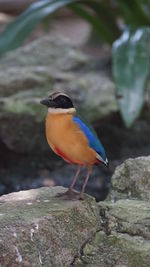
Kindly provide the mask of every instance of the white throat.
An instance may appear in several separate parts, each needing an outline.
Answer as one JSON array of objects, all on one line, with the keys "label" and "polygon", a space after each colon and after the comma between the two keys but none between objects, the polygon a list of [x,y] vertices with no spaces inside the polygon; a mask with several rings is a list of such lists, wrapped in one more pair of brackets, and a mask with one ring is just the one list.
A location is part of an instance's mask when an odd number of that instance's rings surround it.
[{"label": "white throat", "polygon": [[75,108],[69,108],[65,109],[61,108],[48,108],[48,113],[55,114],[73,114],[77,111],[76,110]]}]

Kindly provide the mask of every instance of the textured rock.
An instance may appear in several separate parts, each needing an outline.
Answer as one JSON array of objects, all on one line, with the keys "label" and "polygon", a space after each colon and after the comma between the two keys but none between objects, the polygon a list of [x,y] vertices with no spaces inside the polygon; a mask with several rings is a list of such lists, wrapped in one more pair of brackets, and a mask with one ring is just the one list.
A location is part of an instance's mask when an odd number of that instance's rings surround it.
[{"label": "textured rock", "polygon": [[100,209],[100,214],[107,233],[109,234],[113,232],[125,233],[131,236],[137,236],[141,237],[146,240],[150,240],[150,231],[149,233],[150,225],[150,208],[149,203],[144,201],[138,200],[126,200],[122,199],[124,200],[119,200],[114,203],[108,201],[101,202],[99,203]]},{"label": "textured rock", "polygon": [[2,267],[9,266],[13,267],[16,266],[52,266],[69,266],[80,253],[80,250],[85,243],[91,238],[100,227],[98,212],[98,208],[93,198],[86,196],[85,201],[71,201],[56,197],[57,194],[65,191],[65,189],[61,187],[56,187],[52,188],[42,188],[37,190],[21,191],[18,193],[13,193],[0,198],[0,264]]},{"label": "textured rock", "polygon": [[111,197],[112,199],[129,198],[129,199],[136,198],[143,200],[150,200],[150,156],[146,157],[140,157],[133,159],[129,159],[124,162],[124,163],[117,167],[115,172],[112,178],[112,184]]},{"label": "textured rock", "polygon": [[150,241],[145,241],[141,238],[137,237],[132,237],[126,234],[121,234],[115,232],[108,236],[102,231],[97,233],[92,241],[86,244],[81,255],[80,259],[76,259],[74,266],[84,266],[93,267],[91,266],[100,267],[113,267],[146,267],[150,266]]},{"label": "textured rock", "polygon": [[3,68],[1,65],[1,69],[9,67],[14,67],[14,65],[19,66],[17,67],[27,66],[25,67],[34,66],[49,66],[56,70],[56,69],[63,70],[68,70],[75,69],[79,67],[84,66],[91,61],[81,52],[70,45],[69,41],[65,40],[67,39],[51,37],[47,36],[37,40],[33,42],[22,48],[21,48],[9,53],[1,59],[1,63],[3,64]]},{"label": "textured rock", "polygon": [[0,198],[0,263],[2,267],[9,266],[13,267],[18,266],[61,266],[118,267],[146,267],[150,266],[150,208],[148,202],[140,200],[127,200],[123,199],[115,202],[107,201],[101,202],[97,204],[94,199],[86,195],[84,201],[77,201],[65,200],[56,196],[57,194],[66,191],[61,187],[53,187],[51,188],[42,188],[34,190],[22,191],[4,196]]},{"label": "textured rock", "polygon": [[92,240],[85,245],[80,256],[76,260],[74,263],[75,266],[85,266],[118,267],[145,267],[150,266],[150,231],[149,233],[150,225],[150,207],[148,202],[150,195],[150,157],[140,157],[133,159],[127,159],[124,163],[117,167],[112,179],[112,187],[110,196],[107,198],[112,200],[110,201],[105,201],[98,204],[100,208],[100,221],[103,230],[96,233]]},{"label": "textured rock", "polygon": [[[0,131],[0,138],[8,148],[18,153],[31,152],[38,144],[38,149],[41,150],[45,149],[46,147],[44,142],[39,142],[39,134],[43,139],[43,132],[37,131],[34,134],[35,137],[34,142],[31,146],[22,145],[22,143],[26,144],[26,139],[32,140],[33,134],[35,127],[39,129],[44,124],[46,109],[39,104],[39,101],[44,97],[50,94],[50,92],[55,90],[64,91],[70,94],[81,113],[86,114],[87,118],[92,121],[108,115],[112,112],[117,110],[117,107],[114,92],[114,85],[107,73],[94,69],[90,58],[71,46],[68,41],[51,37],[45,37],[15,51],[8,53],[7,55],[0,59],[0,122],[1,126]],[[23,131],[28,128],[27,120],[32,122],[31,124],[28,129],[28,134],[27,139]],[[19,133],[19,136],[12,132],[8,134],[14,126]],[[30,127],[33,125],[32,130]]]},{"label": "textured rock", "polygon": [[75,259],[74,266],[85,266],[118,267],[118,266],[123,267],[145,267],[150,266],[150,235],[149,231],[150,225],[150,210],[149,203],[133,200],[121,200],[114,203],[105,201],[99,203],[100,211],[100,219],[103,230],[96,232],[92,240],[86,243],[82,250],[81,256]]},{"label": "textured rock", "polygon": [[146,157],[141,157],[133,159],[127,159],[124,163],[117,167],[112,179],[112,189],[107,201],[99,202],[100,214],[100,219],[102,230],[98,231],[90,242],[89,242],[84,246],[80,257],[76,258],[74,265],[77,266],[84,266],[119,267],[145,267],[150,266],[150,222],[150,208],[149,204],[150,194],[150,156]]}]

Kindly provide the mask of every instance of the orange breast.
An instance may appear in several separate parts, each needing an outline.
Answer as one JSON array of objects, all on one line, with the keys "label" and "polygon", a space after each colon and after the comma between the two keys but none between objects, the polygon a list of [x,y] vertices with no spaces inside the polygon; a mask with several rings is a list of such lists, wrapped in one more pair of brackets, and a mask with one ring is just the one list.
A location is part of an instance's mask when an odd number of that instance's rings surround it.
[{"label": "orange breast", "polygon": [[95,163],[96,159],[96,152],[92,149],[89,146],[88,140],[87,139],[80,129],[79,126],[72,121],[72,115],[70,114],[52,114],[48,113],[46,120],[46,134],[47,140],[50,146],[54,152],[70,163],[84,165],[92,165]]},{"label": "orange breast", "polygon": [[69,156],[64,153],[65,152],[60,151],[60,149],[56,147],[55,146],[54,152],[61,157],[62,157],[67,163],[72,164],[84,165],[82,166],[86,165],[82,162],[82,164],[80,161],[76,161],[74,160],[73,162],[73,159],[68,157]]}]

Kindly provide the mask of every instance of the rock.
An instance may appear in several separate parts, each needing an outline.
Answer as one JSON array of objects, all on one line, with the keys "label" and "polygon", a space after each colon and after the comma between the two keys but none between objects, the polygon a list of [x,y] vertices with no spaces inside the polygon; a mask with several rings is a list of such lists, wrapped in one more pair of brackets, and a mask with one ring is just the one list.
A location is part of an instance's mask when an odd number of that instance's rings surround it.
[{"label": "rock", "polygon": [[[9,53],[0,60],[0,122],[1,126],[0,131],[0,138],[7,148],[18,153],[28,153],[35,150],[38,144],[38,150],[42,151],[48,148],[43,140],[43,134],[40,130],[44,125],[46,109],[38,102],[43,98],[55,90],[64,91],[69,94],[73,99],[80,112],[85,115],[91,121],[104,117],[117,110],[117,107],[114,92],[114,85],[106,72],[93,69],[92,60],[86,55],[71,46],[68,41],[51,37],[45,37],[15,51]],[[26,139],[31,140],[31,145],[26,145]],[[26,137],[24,133],[25,129],[28,132]],[[16,131],[11,131],[15,127]],[[17,131],[20,135],[15,135]],[[33,142],[33,132],[35,137]],[[28,125],[27,121],[32,123]]]},{"label": "rock", "polygon": [[133,159],[127,159],[124,163],[117,167],[112,179],[112,189],[107,201],[99,202],[100,214],[100,219],[102,230],[98,231],[90,242],[87,242],[82,251],[80,257],[77,257],[74,263],[74,266],[84,266],[119,267],[134,267],[132,266],[141,267],[145,267],[150,266],[150,231],[149,233],[150,225],[150,208],[149,204],[150,194],[150,156],[146,157],[140,157]]},{"label": "rock", "polygon": [[70,44],[68,40],[61,38],[47,36],[36,40],[33,42],[27,45],[12,52],[6,53],[8,54],[1,59],[1,64],[4,65],[0,67],[1,69],[9,67],[14,67],[14,64],[15,65],[21,68],[22,67],[39,66],[48,66],[54,70],[64,70],[66,71],[79,68],[79,67],[84,66],[90,62],[90,59],[85,55],[77,49],[76,49],[71,45]]},{"label": "rock", "polygon": [[113,176],[112,177],[112,182],[111,199],[115,199],[126,198],[132,199],[135,198],[143,200],[150,200],[150,156],[146,156],[148,157],[140,157],[133,159],[129,159],[124,162],[124,163],[117,167],[115,172]]},{"label": "rock", "polygon": [[103,231],[98,231],[95,235],[91,241],[86,243],[82,250],[81,256],[75,260],[74,266],[84,266],[119,267],[117,266],[132,267],[134,266],[139,267],[145,267],[150,266],[150,253],[149,255],[150,247],[150,235],[149,231],[150,223],[150,209],[149,204],[144,201],[136,200],[120,200],[114,203],[107,201],[101,202],[99,203],[100,211],[100,220],[103,227]]},{"label": "rock", "polygon": [[140,200],[127,200],[123,199],[115,202],[107,201],[101,202],[97,204],[93,198],[86,195],[84,201],[74,200],[66,200],[61,197],[57,197],[58,194],[66,191],[63,187],[53,187],[51,188],[43,188],[26,191],[22,191],[0,197],[0,264],[2,267],[9,266],[13,267],[18,266],[43,266],[47,267],[52,266],[72,266],[119,267],[145,267],[150,266],[150,235],[149,231],[150,225],[150,208],[148,202]]},{"label": "rock", "polygon": [[91,243],[87,243],[83,250],[82,255],[80,259],[76,259],[74,266],[84,266],[93,267],[91,266],[100,267],[135,267],[133,266],[140,267],[145,267],[150,266],[150,253],[149,255],[150,247],[150,241],[145,241],[141,238],[136,237],[132,237],[126,234],[113,233],[108,236],[102,231],[97,233]]},{"label": "rock", "polygon": [[78,255],[80,255],[80,251],[86,242],[95,235],[96,231],[100,230],[100,223],[99,219],[98,208],[94,199],[90,197],[86,196],[84,201],[78,201],[64,200],[55,196],[65,191],[66,189],[59,187],[54,187],[52,188],[42,188],[34,190],[22,191],[4,196],[0,198],[0,265],[4,267],[9,266],[13,267],[18,266],[51,266],[71,266]]},{"label": "rock", "polygon": [[99,201],[100,212],[101,218],[105,227],[105,232],[108,234],[115,232],[125,234],[127,234],[131,236],[136,236],[142,238],[146,240],[150,240],[150,234],[149,230],[150,226],[150,208],[149,203],[145,201],[137,200],[136,200],[123,199],[119,200],[114,203],[108,201],[100,202]]},{"label": "rock", "polygon": [[150,225],[150,208],[149,204],[150,190],[150,156],[146,157],[141,157],[133,159],[127,159],[124,163],[117,167],[112,179],[112,186],[111,193],[107,201],[99,202],[100,214],[100,220],[103,230],[98,231],[90,242],[85,245],[80,256],[76,260],[73,266],[84,266],[119,267],[134,267],[132,266],[141,267],[145,267],[150,266],[150,231],[149,233]]}]

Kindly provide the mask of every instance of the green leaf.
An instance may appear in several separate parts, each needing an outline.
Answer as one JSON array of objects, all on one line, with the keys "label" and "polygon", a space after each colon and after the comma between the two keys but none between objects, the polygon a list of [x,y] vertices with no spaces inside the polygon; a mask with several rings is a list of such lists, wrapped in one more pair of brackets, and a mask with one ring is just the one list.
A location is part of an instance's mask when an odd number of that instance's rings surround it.
[{"label": "green leaf", "polygon": [[89,8],[94,11],[100,22],[101,24],[102,22],[105,31],[108,32],[111,39],[111,41],[113,41],[120,36],[120,30],[117,24],[117,19],[118,15],[115,8],[114,7],[111,2],[112,1],[107,0],[107,1],[104,0],[99,2],[97,1],[86,0],[86,1],[82,3]]},{"label": "green leaf", "polygon": [[113,61],[113,74],[116,85],[117,95],[120,111],[126,126],[130,127],[139,115],[143,106],[144,100],[144,96],[147,83],[148,76],[150,72],[150,27],[143,27],[131,33],[128,29],[122,35],[118,40],[114,42],[112,51]]},{"label": "green leaf", "polygon": [[122,13],[122,15],[125,21],[125,23],[135,28],[145,26],[150,26],[150,17],[145,11],[148,7],[148,2],[144,3],[143,0],[116,0],[120,9]]},{"label": "green leaf", "polygon": [[112,44],[113,39],[112,34],[111,34],[103,21],[100,20],[96,15],[95,13],[93,16],[93,14],[81,6],[79,5],[73,5],[72,4],[71,9],[75,12],[81,17],[92,25],[95,31],[101,36],[103,40],[110,44]]},{"label": "green leaf", "polygon": [[0,55],[12,49],[14,49],[20,46],[24,40],[35,27],[35,26],[40,22],[46,17],[55,11],[69,4],[76,2],[76,0],[42,0],[33,4],[24,12],[19,16],[11,23],[8,25],[4,31],[0,36]]}]

